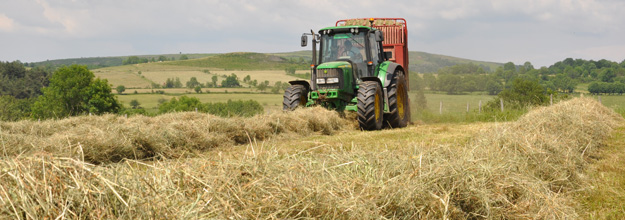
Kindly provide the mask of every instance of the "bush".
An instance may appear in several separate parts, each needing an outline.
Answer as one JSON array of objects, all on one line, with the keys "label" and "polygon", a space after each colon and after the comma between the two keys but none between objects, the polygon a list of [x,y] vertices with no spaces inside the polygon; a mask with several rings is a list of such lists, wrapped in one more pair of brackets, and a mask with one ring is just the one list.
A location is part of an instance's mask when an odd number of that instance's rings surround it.
[{"label": "bush", "polygon": [[505,108],[520,109],[532,106],[535,106],[547,104],[549,102],[549,98],[546,94],[545,89],[536,81],[517,78],[512,83],[511,87],[502,91],[495,99],[487,103],[487,108],[496,109],[500,108],[500,99],[503,99]]},{"label": "bush", "polygon": [[25,99],[18,99],[12,96],[6,95],[0,97],[0,120],[5,121],[17,121],[26,118],[30,115],[30,109],[32,104],[36,100],[35,98]]},{"label": "bush", "polygon": [[164,102],[159,105],[159,113],[180,112],[196,111],[203,112],[223,117],[230,117],[235,116],[250,117],[264,112],[263,107],[258,102],[253,100],[243,101],[239,100],[235,101],[230,100],[224,103],[207,103],[203,104],[198,98],[192,97],[182,96],[179,98],[172,98],[169,102]]}]

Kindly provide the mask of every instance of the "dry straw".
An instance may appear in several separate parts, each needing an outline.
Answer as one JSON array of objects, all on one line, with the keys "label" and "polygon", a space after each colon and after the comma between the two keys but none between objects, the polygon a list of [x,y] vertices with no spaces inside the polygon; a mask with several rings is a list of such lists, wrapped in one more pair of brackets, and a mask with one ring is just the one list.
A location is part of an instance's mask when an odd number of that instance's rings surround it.
[{"label": "dry straw", "polygon": [[293,135],[302,136],[318,133],[328,135],[340,130],[353,127],[353,122],[340,117],[338,113],[319,108],[314,108],[292,112],[257,116],[250,118],[223,118],[207,114],[187,112],[167,114],[155,117],[138,116],[127,118],[114,115],[76,117],[62,120],[7,122],[0,122],[0,126],[4,157],[13,157],[17,155],[28,155],[40,152],[57,156],[74,158],[97,164],[119,161],[123,159],[143,159],[157,157],[171,158],[220,146],[232,146],[238,144],[246,144],[252,141],[261,141],[277,136]]},{"label": "dry straw", "polygon": [[[624,119],[591,99],[574,99],[546,108],[535,109],[514,123],[494,123],[468,141],[431,143],[377,142],[362,146],[346,143],[323,143],[307,148],[285,146],[278,143],[285,138],[297,138],[312,131],[328,134],[354,126],[352,120],[345,121],[330,111],[318,109],[246,119],[227,120],[194,113],[181,113],[152,118],[140,117],[125,119],[109,116],[89,118],[85,117],[40,123],[26,122],[2,124],[2,139],[5,144],[25,142],[18,135],[43,139],[30,146],[21,146],[19,151],[9,150],[0,162],[0,218],[37,219],[50,218],[120,218],[127,219],[146,218],[289,219],[306,218],[343,219],[569,219],[577,217],[571,192],[583,189],[585,159]],[[108,164],[99,165],[83,162],[79,153],[64,153],[63,149],[72,152],[85,152],[85,158],[107,158],[105,153],[89,153],[89,148],[102,149],[116,144],[103,144],[98,141],[126,144],[125,151],[149,155],[147,146],[165,156],[178,155],[180,151],[208,151],[193,158],[167,159],[150,161],[124,160],[113,164],[111,159],[97,159]],[[415,128],[367,133],[371,136],[396,133],[418,135]],[[223,143],[227,146],[245,143],[244,147],[210,149]],[[251,139],[273,138],[272,141],[248,143],[248,133]],[[207,133],[219,133],[223,135],[209,140]],[[346,133],[338,134],[337,139],[359,134]],[[106,137],[111,132],[115,137]]]}]

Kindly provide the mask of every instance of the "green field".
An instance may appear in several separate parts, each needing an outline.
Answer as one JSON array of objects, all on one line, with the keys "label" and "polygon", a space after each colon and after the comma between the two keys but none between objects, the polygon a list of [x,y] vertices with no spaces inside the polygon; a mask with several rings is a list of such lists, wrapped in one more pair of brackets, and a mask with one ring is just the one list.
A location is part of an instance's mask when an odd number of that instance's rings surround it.
[{"label": "green field", "polygon": [[[258,93],[204,93],[202,94],[190,93],[188,94],[183,94],[189,97],[196,97],[203,103],[226,102],[229,100],[254,100],[260,103],[267,113],[282,110],[282,94]],[[179,97],[181,95],[163,94],[131,94],[127,95],[117,95],[118,99],[126,106],[128,107],[131,100],[135,100],[139,101],[141,107],[145,108],[148,112],[156,112],[158,108],[159,100],[163,99],[168,101],[175,97]]]},{"label": "green field", "polygon": [[[124,95],[117,95],[118,99],[126,106],[129,106],[130,101],[135,99],[140,102],[141,106],[151,112],[156,112],[159,104],[159,99],[169,100],[174,97],[178,97],[184,95],[191,97],[196,97],[203,102],[225,102],[229,100],[256,100],[264,107],[266,112],[280,111],[282,108],[282,92],[277,94],[269,93],[261,93],[254,89],[246,88],[218,88],[202,89],[203,93],[199,94],[190,89],[183,88],[179,89],[155,89],[165,91],[165,94],[155,94],[151,93],[152,89],[136,89],[139,94],[133,94],[135,89],[127,90]],[[487,102],[492,101],[496,96],[487,95],[482,93],[478,93],[462,95],[449,95],[442,93],[426,93],[425,95],[427,102],[427,110],[435,117],[440,114],[440,106],[442,101],[442,113],[441,117],[448,119],[426,120],[427,122],[450,121],[458,121],[448,118],[453,117],[464,117],[467,113],[467,103],[469,106],[469,114],[476,114],[478,111],[480,100],[484,109]],[[619,112],[625,112],[625,96],[601,96],[602,104]],[[416,92],[412,91],[409,94],[412,101],[413,121],[421,120],[416,112],[415,101]],[[591,97],[598,100],[598,96],[589,96]]]},{"label": "green field", "polygon": [[[146,64],[138,64],[121,66],[98,69],[93,71],[96,76],[107,80],[112,84],[114,88],[119,85],[123,85],[127,88],[133,88],[138,89],[151,88],[151,83],[156,83],[160,85],[164,84],[168,78],[179,78],[183,85],[192,77],[196,77],[199,82],[204,84],[211,81],[212,76],[219,75],[218,84],[225,79],[224,75],[230,75],[234,73],[241,81],[245,76],[250,75],[251,80],[256,80],[259,82],[269,81],[272,86],[276,81],[286,82],[300,78],[291,75],[287,75],[284,70],[249,70],[245,71],[237,70],[230,70],[228,71],[220,69],[188,66],[177,66],[160,63],[148,63]],[[243,83],[243,87],[248,87],[249,85]],[[204,73],[207,69],[210,73]],[[302,73],[305,71],[298,71]]]}]

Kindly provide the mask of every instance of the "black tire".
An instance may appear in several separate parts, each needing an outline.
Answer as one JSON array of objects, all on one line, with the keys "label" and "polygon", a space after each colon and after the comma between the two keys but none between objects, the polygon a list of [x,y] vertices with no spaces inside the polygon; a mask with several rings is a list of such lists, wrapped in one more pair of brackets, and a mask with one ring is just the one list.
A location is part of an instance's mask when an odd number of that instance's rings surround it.
[{"label": "black tire", "polygon": [[357,112],[359,125],[361,129],[366,130],[378,130],[382,128],[383,120],[383,112],[384,108],[383,103],[383,94],[381,86],[378,82],[372,81],[366,81],[361,83],[358,90],[357,99],[358,103],[357,104],[358,109]]},{"label": "black tire", "polygon": [[291,111],[301,106],[305,106],[308,100],[308,91],[305,86],[301,85],[292,85],[286,89],[283,98],[283,110],[287,111]]},{"label": "black tire", "polygon": [[408,93],[408,89],[406,83],[404,74],[402,70],[396,70],[390,84],[388,92],[388,99],[389,113],[384,115],[384,125],[393,128],[397,128],[406,127],[410,121],[410,109]]}]

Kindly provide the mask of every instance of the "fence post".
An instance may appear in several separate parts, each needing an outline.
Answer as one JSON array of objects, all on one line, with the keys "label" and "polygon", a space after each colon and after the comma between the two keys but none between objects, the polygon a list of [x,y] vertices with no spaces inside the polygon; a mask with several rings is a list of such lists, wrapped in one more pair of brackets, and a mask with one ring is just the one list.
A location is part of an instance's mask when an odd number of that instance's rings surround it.
[{"label": "fence post", "polygon": [[504,105],[503,100],[501,97],[500,100],[501,110],[503,113],[504,109]]},{"label": "fence post", "polygon": [[553,103],[553,94],[550,94],[550,104],[552,107]]},{"label": "fence post", "polygon": [[601,96],[598,96],[598,100],[600,103],[601,105],[602,103],[602,101]]},{"label": "fence post", "polygon": [[440,101],[439,114],[442,114],[443,103],[444,102]]},{"label": "fence post", "polygon": [[477,113],[481,114],[482,105],[482,101],[480,99],[479,104],[479,112]]},{"label": "fence post", "polygon": [[470,105],[469,107],[469,102],[467,102],[467,113],[469,113],[469,109]]}]

